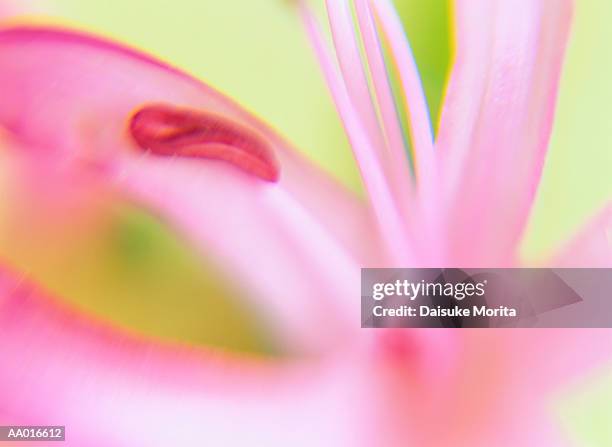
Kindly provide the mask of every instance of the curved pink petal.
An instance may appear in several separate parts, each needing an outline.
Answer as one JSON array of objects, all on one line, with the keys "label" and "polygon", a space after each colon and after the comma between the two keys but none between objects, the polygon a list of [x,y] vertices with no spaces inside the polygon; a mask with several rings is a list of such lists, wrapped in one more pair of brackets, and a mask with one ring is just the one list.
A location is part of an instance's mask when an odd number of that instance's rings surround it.
[{"label": "curved pink petal", "polygon": [[[321,342],[327,336],[337,337],[336,329],[358,321],[357,310],[359,265],[365,260],[376,262],[377,241],[366,206],[289,148],[285,142],[261,123],[225,97],[194,79],[134,51],[84,35],[49,29],[19,28],[0,31],[0,124],[10,130],[21,143],[37,149],[36,156],[46,162],[67,162],[107,177],[134,198],[150,206],[179,228],[202,249],[220,261],[229,277],[241,278],[239,286],[265,306],[269,316],[300,343],[313,336]],[[218,151],[228,150],[218,141],[194,151],[216,160],[177,155],[173,157],[162,156],[155,150],[143,150],[129,131],[134,114],[146,107],[158,104],[195,114],[212,114],[229,129],[230,149],[238,147],[245,132],[264,143],[278,165],[280,180],[271,182],[244,171],[254,159],[244,159],[252,146],[244,147],[234,155],[220,157]],[[178,130],[183,145],[191,137],[184,126]],[[330,310],[341,305],[349,314]],[[312,324],[317,324],[320,330],[312,331]],[[338,297],[349,301],[339,304]],[[160,131],[176,132],[175,128]]]},{"label": "curved pink petal", "polygon": [[564,267],[599,268],[612,268],[612,204],[609,204],[563,247],[561,251],[552,260],[547,263],[553,266]]},{"label": "curved pink petal", "polygon": [[167,346],[138,339],[67,310],[27,281],[2,269],[0,275],[0,425],[66,425],[67,446],[154,446],[208,444],[233,446],[246,445],[355,445],[348,420],[357,414],[348,410],[350,398],[341,382],[320,368],[252,358],[238,358],[222,353],[177,346]]},{"label": "curved pink petal", "polygon": [[441,161],[450,236],[449,261],[453,264],[476,266],[509,265],[515,261],[517,243],[520,238],[538,186],[552,125],[558,85],[566,41],[568,36],[572,5],[571,0],[521,0],[510,2],[499,0],[456,0],[457,52],[443,110],[437,147]]}]

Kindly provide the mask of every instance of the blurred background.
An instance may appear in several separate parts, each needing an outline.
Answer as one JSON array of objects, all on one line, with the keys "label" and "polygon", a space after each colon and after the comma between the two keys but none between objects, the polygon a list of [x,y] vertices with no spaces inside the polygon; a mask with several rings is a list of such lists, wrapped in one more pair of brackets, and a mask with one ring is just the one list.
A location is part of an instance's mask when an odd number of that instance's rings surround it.
[{"label": "blurred background", "polygon": [[[94,197],[74,190],[64,192],[72,197],[58,221],[48,219],[55,204],[51,198],[25,199],[24,186],[11,177],[11,167],[0,147],[0,256],[79,308],[132,331],[154,337],[268,355],[282,355],[264,324],[239,305],[240,285],[226,280],[153,215],[113,196],[102,185]],[[24,11],[10,21],[48,23],[94,32],[142,49],[189,72],[227,94],[274,127],[298,148],[359,194],[359,177],[338,119],[294,10],[287,0],[107,0],[103,2],[76,0],[40,0],[23,4]],[[608,0],[578,0],[550,153],[539,195],[522,251],[526,261],[537,262],[574,231],[612,195],[612,52],[608,49],[612,38],[612,3]],[[452,56],[451,8],[446,0],[396,0],[423,77],[432,115],[437,117]],[[586,387],[568,392],[556,409],[570,432],[584,445],[612,445],[612,430],[607,422],[612,411],[612,380],[596,376]],[[71,210],[89,206],[91,212],[72,214]]]}]

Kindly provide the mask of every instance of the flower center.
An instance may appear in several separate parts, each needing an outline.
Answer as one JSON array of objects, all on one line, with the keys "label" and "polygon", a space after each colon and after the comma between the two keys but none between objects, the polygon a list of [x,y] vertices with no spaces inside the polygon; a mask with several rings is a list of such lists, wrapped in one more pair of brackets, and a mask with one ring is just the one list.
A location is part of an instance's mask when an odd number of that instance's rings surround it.
[{"label": "flower center", "polygon": [[161,156],[175,156],[201,158],[225,161],[240,169],[265,181],[275,182],[279,180],[280,169],[270,146],[258,133],[236,122],[214,114],[160,104],[146,105],[136,112],[131,119],[129,129],[133,138],[140,148]]}]

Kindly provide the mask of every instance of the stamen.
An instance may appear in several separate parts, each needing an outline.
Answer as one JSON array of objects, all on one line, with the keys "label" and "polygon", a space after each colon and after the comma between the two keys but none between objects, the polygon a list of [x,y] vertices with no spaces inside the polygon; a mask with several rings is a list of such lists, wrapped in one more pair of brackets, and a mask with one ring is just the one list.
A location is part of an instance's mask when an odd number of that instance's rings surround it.
[{"label": "stamen", "polygon": [[394,62],[397,67],[405,96],[405,105],[409,118],[409,124],[415,156],[415,168],[417,172],[417,179],[425,174],[426,170],[422,165],[424,160],[431,161],[433,146],[433,136],[431,122],[422,84],[411,48],[400,20],[395,10],[388,0],[370,0],[390,48]]},{"label": "stamen", "polygon": [[340,115],[360,170],[361,175],[379,226],[389,252],[395,259],[398,265],[410,265],[413,261],[412,244],[407,234],[405,222],[388,183],[382,167],[370,140],[360,121],[359,116],[352,103],[342,78],[329,53],[315,17],[304,0],[298,3],[301,17],[337,108]]},{"label": "stamen", "polygon": [[387,74],[385,65],[376,29],[373,22],[370,8],[367,0],[355,0],[355,7],[367,56],[367,61],[371,72],[377,98],[381,111],[382,123],[390,145],[392,158],[394,162],[403,165],[407,164],[405,147],[400,124]]},{"label": "stamen", "polygon": [[254,131],[219,115],[161,104],[146,105],[136,112],[130,120],[129,129],[131,135],[140,148],[156,155],[201,158],[225,161],[246,172],[266,181],[275,182],[279,179],[280,169],[269,144]]},{"label": "stamen", "polygon": [[411,188],[410,180],[412,175],[405,141],[399,117],[379,39],[368,0],[355,0],[355,6],[360,30],[363,40],[367,58],[367,62],[371,72],[375,92],[382,118],[381,123],[388,141],[388,157],[390,161],[389,174],[393,178],[399,202],[405,206],[410,206],[412,201],[410,196]]},{"label": "stamen", "polygon": [[422,234],[428,234],[433,236],[426,239],[420,239],[421,244],[420,257],[432,265],[436,263],[430,260],[439,259],[440,254],[444,252],[443,239],[435,236],[442,233],[442,221],[438,215],[439,191],[439,175],[435,160],[433,147],[434,139],[429,111],[422,83],[412,51],[399,16],[390,0],[368,0],[375,14],[382,33],[386,39],[391,55],[392,61],[398,72],[403,92],[404,108],[407,112],[408,123],[414,155],[413,159],[418,188],[418,206],[424,228],[416,230]]},{"label": "stamen", "polygon": [[326,0],[329,21],[337,57],[344,81],[352,100],[370,139],[375,148],[382,150],[387,146],[378,118],[364,68],[347,0]]}]

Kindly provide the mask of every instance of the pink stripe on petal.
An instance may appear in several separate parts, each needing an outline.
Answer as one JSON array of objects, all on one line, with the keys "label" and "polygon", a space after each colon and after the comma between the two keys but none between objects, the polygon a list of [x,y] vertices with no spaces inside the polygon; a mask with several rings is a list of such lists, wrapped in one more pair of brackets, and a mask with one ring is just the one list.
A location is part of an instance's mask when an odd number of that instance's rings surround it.
[{"label": "pink stripe on petal", "polygon": [[516,261],[516,249],[524,228],[539,182],[551,131],[558,85],[571,16],[571,1],[521,0],[517,2],[457,0],[456,10],[458,45],[456,58],[445,102],[437,145],[442,164],[450,242],[450,263],[454,265],[475,266],[509,266]]},{"label": "pink stripe on petal", "polygon": [[[267,127],[217,92],[184,74],[131,50],[78,34],[46,29],[22,28],[0,31],[0,123],[22,142],[53,160],[72,163],[75,168],[87,169],[93,174],[103,176],[183,230],[187,238],[198,243],[198,248],[218,259],[228,277],[247,278],[239,284],[247,296],[255,299],[256,308],[289,333],[288,344],[323,346],[329,339],[341,341],[340,332],[358,326],[358,321],[341,312],[327,312],[327,306],[342,306],[334,293],[337,282],[327,283],[328,273],[334,269],[325,256],[316,259],[299,251],[301,231],[326,237],[311,243],[319,245],[334,241],[329,251],[344,253],[344,258],[352,260],[356,273],[361,262],[381,259],[372,221],[366,206],[301,157]],[[162,104],[196,114],[211,113],[225,122],[260,136],[278,163],[279,182],[269,183],[234,166],[239,161],[225,155],[218,161],[183,156],[169,157],[149,153],[137,144],[129,127],[134,114],[152,104]],[[277,188],[301,206],[301,211],[318,230],[314,232],[299,220],[286,218],[287,211],[274,206],[266,199],[269,189]],[[345,288],[355,290],[352,296],[359,297],[359,283],[351,281]],[[231,134],[231,144],[244,146],[237,135]],[[327,321],[322,327],[329,330],[312,331],[312,325]],[[185,143],[188,134],[181,128],[181,143]],[[204,140],[220,136],[200,135]],[[261,150],[248,143],[251,152]],[[349,281],[341,274],[339,281]]]}]

